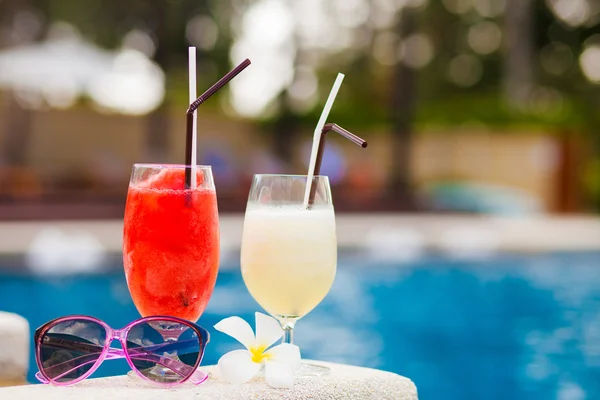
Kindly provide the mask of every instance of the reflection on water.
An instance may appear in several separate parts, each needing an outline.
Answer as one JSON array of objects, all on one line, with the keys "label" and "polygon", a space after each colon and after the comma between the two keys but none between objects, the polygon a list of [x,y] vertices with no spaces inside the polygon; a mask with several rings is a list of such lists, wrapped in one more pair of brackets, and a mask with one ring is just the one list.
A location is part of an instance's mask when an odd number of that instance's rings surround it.
[{"label": "reflection on water", "polygon": [[[359,255],[342,253],[334,287],[321,305],[297,325],[296,341],[302,348],[304,357],[322,359],[390,370],[412,378],[417,384],[421,398],[474,399],[569,399],[600,398],[600,275],[598,268],[600,253],[528,255],[501,255],[489,259],[473,261],[428,256],[409,263],[374,262]],[[57,316],[73,313],[91,314],[104,320],[114,327],[121,327],[139,316],[129,297],[123,274],[119,268],[101,275],[40,278],[14,272],[15,261],[4,260],[0,272],[0,309],[19,313],[29,319],[32,329]],[[235,314],[253,322],[253,312],[260,309],[245,290],[238,267],[222,269],[213,298],[200,323],[211,331],[212,337],[204,363],[215,363],[222,353],[238,347],[234,340],[215,331],[211,327],[223,317]],[[123,360],[104,363],[96,376],[122,373],[129,369]],[[33,357],[29,379],[33,381]]]}]

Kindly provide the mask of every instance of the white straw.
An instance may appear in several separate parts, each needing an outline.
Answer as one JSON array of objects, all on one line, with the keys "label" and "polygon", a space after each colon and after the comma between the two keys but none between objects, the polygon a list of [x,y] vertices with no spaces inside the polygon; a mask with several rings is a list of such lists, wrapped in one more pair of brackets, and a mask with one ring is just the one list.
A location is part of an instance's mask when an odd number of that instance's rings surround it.
[{"label": "white straw", "polygon": [[[196,78],[197,74],[196,65],[196,47],[189,47],[188,58],[189,56],[189,102],[190,104],[197,99],[197,87]],[[197,182],[196,183],[197,145],[197,109],[193,114],[192,137],[191,174],[191,187],[192,189],[196,188]]]},{"label": "white straw", "polygon": [[322,131],[341,85],[345,75],[339,72],[332,88],[319,120],[314,132],[313,141],[307,177],[307,182],[304,199],[304,207],[308,208],[309,199],[316,163],[317,154]]}]

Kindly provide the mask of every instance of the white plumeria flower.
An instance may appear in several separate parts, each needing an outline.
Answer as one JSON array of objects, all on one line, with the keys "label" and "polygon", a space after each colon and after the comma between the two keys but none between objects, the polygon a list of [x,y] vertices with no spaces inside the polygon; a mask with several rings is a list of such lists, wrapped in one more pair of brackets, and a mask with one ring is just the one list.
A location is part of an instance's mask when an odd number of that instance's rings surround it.
[{"label": "white plumeria flower", "polygon": [[218,362],[221,377],[232,383],[239,384],[249,381],[260,371],[261,367],[264,363],[264,373],[266,381],[270,386],[277,388],[289,388],[293,386],[295,372],[300,368],[301,358],[299,347],[295,345],[285,343],[269,348],[283,336],[284,332],[277,320],[267,315],[255,312],[256,324],[256,336],[248,323],[238,316],[226,318],[217,323],[214,328],[234,338],[245,346],[247,350],[234,350],[222,356]]}]

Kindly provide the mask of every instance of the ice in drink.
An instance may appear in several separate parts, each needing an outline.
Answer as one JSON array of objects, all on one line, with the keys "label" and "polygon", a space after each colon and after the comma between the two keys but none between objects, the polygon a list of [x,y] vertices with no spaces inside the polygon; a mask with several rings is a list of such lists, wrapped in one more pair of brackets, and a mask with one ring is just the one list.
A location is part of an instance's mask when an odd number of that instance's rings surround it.
[{"label": "ice in drink", "polygon": [[201,170],[197,171],[198,188],[194,189],[184,189],[184,168],[168,168],[149,178],[130,185],[127,200],[124,222],[124,264],[127,283],[135,305],[142,316],[157,315],[177,316],[195,322],[205,309],[214,288],[219,265],[219,227],[216,194],[214,188],[202,188],[203,174]]}]

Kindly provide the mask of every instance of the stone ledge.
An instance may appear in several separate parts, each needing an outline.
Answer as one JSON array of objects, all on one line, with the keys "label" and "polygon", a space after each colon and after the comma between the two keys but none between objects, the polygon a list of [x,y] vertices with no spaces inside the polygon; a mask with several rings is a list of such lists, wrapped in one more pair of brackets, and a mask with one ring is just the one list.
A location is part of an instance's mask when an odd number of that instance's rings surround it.
[{"label": "stone ledge", "polygon": [[29,360],[29,348],[30,344],[29,323],[25,318],[16,314],[0,311],[0,386],[5,386],[16,383],[21,384],[25,383]]},{"label": "stone ledge", "polygon": [[[422,214],[348,214],[338,213],[336,217],[338,246],[365,249],[374,245],[392,248],[427,250],[432,249],[444,251],[461,239],[467,244],[492,246],[492,250],[526,252],[551,251],[600,251],[600,218],[593,216],[550,216],[504,217],[479,215]],[[25,255],[38,235],[46,229],[58,229],[67,239],[79,235],[87,235],[100,243],[103,249],[110,253],[120,254],[122,250],[123,220],[80,220],[76,221],[48,221],[0,222],[0,255]],[[221,250],[226,251],[239,251],[242,236],[243,214],[224,214],[219,216],[221,236]],[[449,238],[455,240],[448,243]]]},{"label": "stone ledge", "polygon": [[331,367],[331,374],[325,377],[297,379],[293,389],[273,389],[267,386],[263,378],[256,378],[245,385],[232,385],[219,380],[215,375],[215,366],[201,367],[212,375],[207,382],[197,386],[187,383],[175,388],[162,389],[138,378],[123,376],[106,378],[90,379],[70,387],[54,387],[47,385],[29,385],[0,389],[0,399],[37,400],[80,400],[93,399],[114,400],[139,398],[146,400],[192,399],[223,400],[262,399],[260,400],[281,399],[293,400],[298,399],[329,400],[346,399],[375,400],[418,400],[417,388],[411,380],[393,373],[373,369],[336,364],[317,362]]}]

